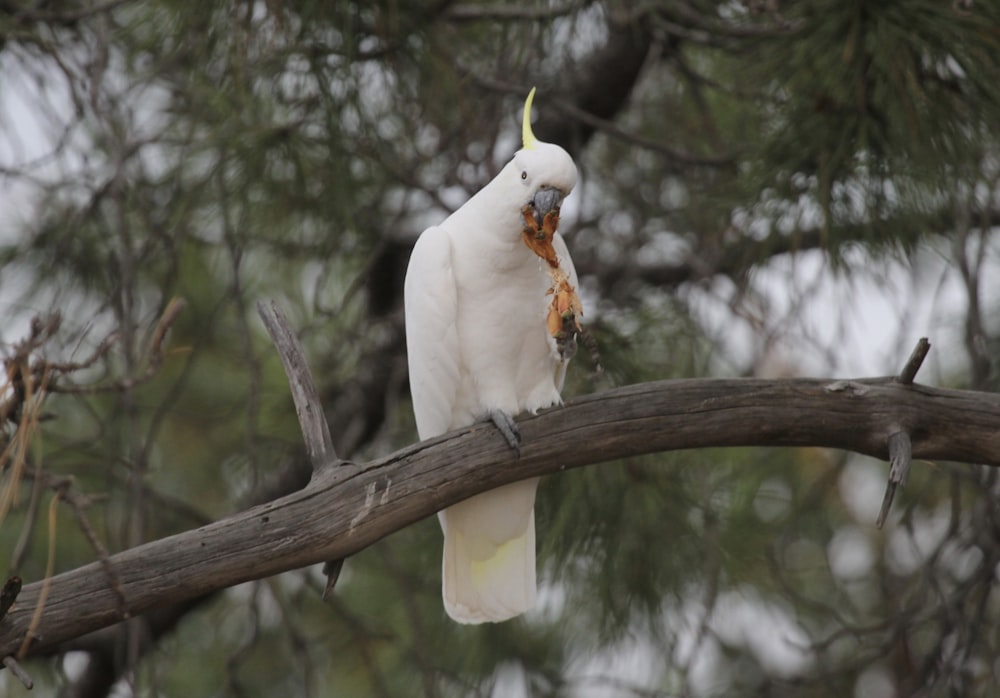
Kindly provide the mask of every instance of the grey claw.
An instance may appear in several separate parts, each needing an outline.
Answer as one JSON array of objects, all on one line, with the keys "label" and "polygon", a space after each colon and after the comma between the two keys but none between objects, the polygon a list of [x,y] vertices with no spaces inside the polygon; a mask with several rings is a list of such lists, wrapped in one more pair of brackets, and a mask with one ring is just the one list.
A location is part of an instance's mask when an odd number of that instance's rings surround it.
[{"label": "grey claw", "polygon": [[500,410],[490,410],[489,414],[489,418],[499,430],[517,457],[520,457],[520,448],[522,441],[519,429],[512,416]]}]

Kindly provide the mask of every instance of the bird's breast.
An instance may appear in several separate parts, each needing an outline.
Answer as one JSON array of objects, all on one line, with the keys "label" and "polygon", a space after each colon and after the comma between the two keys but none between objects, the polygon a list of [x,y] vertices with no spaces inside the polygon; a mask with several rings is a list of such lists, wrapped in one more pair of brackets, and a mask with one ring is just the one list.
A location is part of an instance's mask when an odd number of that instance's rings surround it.
[{"label": "bird's breast", "polygon": [[533,411],[556,403],[560,400],[554,370],[559,360],[546,327],[549,279],[545,265],[518,240],[516,245],[501,255],[480,251],[478,256],[468,256],[467,251],[454,255],[458,294],[457,333],[460,339],[462,385],[459,392],[467,410],[473,413],[497,408],[515,414],[526,410]]}]

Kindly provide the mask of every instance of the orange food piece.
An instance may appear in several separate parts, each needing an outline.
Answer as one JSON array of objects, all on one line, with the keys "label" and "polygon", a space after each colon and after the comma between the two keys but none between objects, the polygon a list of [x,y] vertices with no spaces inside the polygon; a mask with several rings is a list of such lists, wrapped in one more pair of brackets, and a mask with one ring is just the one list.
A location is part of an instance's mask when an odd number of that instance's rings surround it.
[{"label": "orange food piece", "polygon": [[552,243],[553,237],[558,225],[558,214],[555,210],[547,213],[543,220],[543,224],[540,228],[535,219],[533,206],[528,205],[521,210],[525,223],[522,232],[522,238],[526,245],[538,256],[547,262],[550,267],[558,267],[558,258]]},{"label": "orange food piece", "polygon": [[557,338],[563,333],[563,320],[559,313],[553,308],[548,313],[546,321],[547,326],[550,336]]},{"label": "orange food piece", "polygon": [[557,231],[559,220],[558,210],[547,212],[539,226],[534,214],[534,206],[526,205],[522,210],[524,225],[522,232],[522,238],[528,248],[548,264],[552,285],[547,293],[553,296],[546,319],[547,328],[551,336],[559,340],[570,339],[582,330],[577,318],[582,315],[582,304],[576,291],[570,283],[566,272],[560,267],[558,256],[553,245],[554,236]]}]

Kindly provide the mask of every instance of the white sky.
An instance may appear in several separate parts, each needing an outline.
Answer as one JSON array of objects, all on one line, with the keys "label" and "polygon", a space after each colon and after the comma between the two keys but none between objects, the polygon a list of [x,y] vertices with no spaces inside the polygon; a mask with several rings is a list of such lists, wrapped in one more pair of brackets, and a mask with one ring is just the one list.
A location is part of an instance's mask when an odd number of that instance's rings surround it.
[{"label": "white sky", "polygon": [[[850,274],[832,272],[828,260],[818,250],[778,258],[754,273],[755,288],[766,298],[766,312],[756,319],[766,327],[765,338],[746,321],[735,322],[726,302],[731,292],[726,281],[719,281],[714,290],[699,297],[703,320],[733,357],[765,352],[761,374],[854,377],[889,375],[899,372],[919,338],[927,337],[933,346],[917,380],[935,385],[964,370],[968,362],[962,350],[966,295],[956,268],[946,259],[929,248],[918,255],[916,269],[895,260],[873,259],[859,249],[845,256]],[[981,299],[1000,298],[1000,273],[984,274]],[[988,269],[1000,270],[1000,250],[994,248]]]}]

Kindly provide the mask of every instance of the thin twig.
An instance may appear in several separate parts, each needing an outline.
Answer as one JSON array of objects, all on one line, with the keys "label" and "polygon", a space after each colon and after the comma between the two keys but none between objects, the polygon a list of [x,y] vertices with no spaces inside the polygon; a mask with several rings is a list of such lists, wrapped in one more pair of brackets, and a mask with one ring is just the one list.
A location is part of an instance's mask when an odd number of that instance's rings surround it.
[{"label": "thin twig", "polygon": [[43,586],[39,592],[35,609],[21,645],[16,655],[20,658],[25,657],[38,629],[54,575],[56,539],[57,505],[62,495],[57,491],[50,502],[48,528],[49,526],[48,555]]},{"label": "thin twig", "polygon": [[33,377],[22,375],[22,381],[16,391],[20,396],[21,404],[18,408],[17,428],[14,434],[0,455],[0,469],[9,467],[10,472],[7,485],[0,494],[0,523],[4,520],[12,507],[17,505],[21,478],[27,465],[28,451],[37,433],[41,409],[50,381],[50,372],[44,371],[37,386]]},{"label": "thin twig", "polygon": [[[164,310],[152,332],[146,354],[146,367],[139,375],[129,375],[115,381],[84,386],[53,383],[49,388],[49,392],[72,394],[92,394],[117,391],[122,392],[131,390],[151,380],[164,361],[166,354],[163,346],[167,333],[186,306],[186,301],[181,298],[173,298]],[[59,375],[63,375],[91,366],[109,350],[119,339],[118,334],[113,334],[104,340],[92,356],[83,362],[62,364],[45,362],[38,362],[32,369],[36,372],[43,368]]]},{"label": "thin twig", "polygon": [[101,565],[104,569],[111,587],[119,601],[119,610],[123,619],[128,618],[125,599],[121,581],[114,566],[110,560],[109,552],[94,530],[86,516],[85,509],[91,504],[91,497],[73,492],[70,488],[73,481],[66,477],[65,483],[60,483],[57,490],[69,505],[74,514],[79,527],[97,555]]},{"label": "thin twig", "polygon": [[26,471],[23,475],[32,479],[32,485],[27,508],[24,515],[22,527],[8,564],[11,570],[20,569],[25,555],[32,540],[39,504],[45,486],[41,461],[36,459],[34,471]]},{"label": "thin twig", "polygon": [[165,355],[162,347],[167,333],[174,323],[179,315],[186,307],[187,303],[183,298],[175,297],[170,300],[157,323],[150,340],[149,349],[149,364],[147,368],[147,374],[152,375],[161,364]]},{"label": "thin twig", "polygon": [[36,362],[32,369],[34,373],[39,373],[44,370],[48,370],[58,374],[64,374],[71,373],[91,367],[110,350],[117,340],[117,333],[112,333],[105,338],[89,357],[79,362],[55,362],[40,361]]},{"label": "thin twig", "polygon": [[899,383],[906,385],[912,384],[931,346],[927,338],[922,336],[918,341],[910,356],[901,371],[897,379]]},{"label": "thin twig", "polygon": [[10,670],[13,675],[30,691],[33,687],[33,681],[30,676],[26,671],[17,661],[13,656],[7,656],[3,658],[2,662],[5,667]]}]

